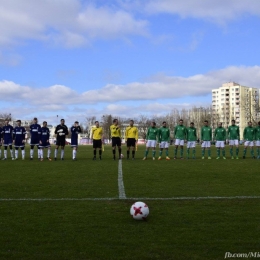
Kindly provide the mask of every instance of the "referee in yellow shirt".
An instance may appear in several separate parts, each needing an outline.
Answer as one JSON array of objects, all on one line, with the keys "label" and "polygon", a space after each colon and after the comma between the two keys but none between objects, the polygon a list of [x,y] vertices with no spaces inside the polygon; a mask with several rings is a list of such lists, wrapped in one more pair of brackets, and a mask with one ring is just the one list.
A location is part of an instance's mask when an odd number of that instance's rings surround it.
[{"label": "referee in yellow shirt", "polygon": [[114,123],[110,126],[110,130],[112,139],[112,146],[113,158],[115,161],[116,155],[115,157],[116,151],[116,146],[118,147],[119,159],[120,161],[121,157],[121,132],[120,128],[118,124],[118,119],[114,119],[113,122]]},{"label": "referee in yellow shirt", "polygon": [[135,148],[136,144],[138,141],[138,131],[137,127],[134,126],[134,121],[132,120],[130,120],[129,125],[126,129],[125,134],[125,138],[127,146],[127,159],[129,159],[130,149],[132,146],[132,160],[136,159],[135,158]]},{"label": "referee in yellow shirt", "polygon": [[95,127],[92,128],[91,140],[92,138],[93,140],[93,153],[94,155],[93,160],[96,160],[96,150],[99,149],[99,158],[101,161],[102,157],[102,141],[103,131],[102,127],[99,126],[99,122],[97,121],[95,121]]}]

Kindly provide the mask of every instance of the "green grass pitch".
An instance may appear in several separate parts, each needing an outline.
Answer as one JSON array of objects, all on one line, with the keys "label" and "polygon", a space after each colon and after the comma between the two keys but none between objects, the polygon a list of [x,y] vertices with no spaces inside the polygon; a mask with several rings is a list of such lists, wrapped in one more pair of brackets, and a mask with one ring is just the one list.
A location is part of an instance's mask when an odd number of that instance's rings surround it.
[{"label": "green grass pitch", "polygon": [[[102,161],[92,161],[92,148],[88,146],[79,146],[77,161],[72,161],[70,147],[66,148],[64,161],[59,160],[50,162],[45,159],[42,163],[36,159],[30,162],[28,146],[26,152],[26,160],[10,161],[0,161],[0,259],[132,259],[224,259],[226,252],[237,253],[259,252],[260,214],[260,174],[259,170],[260,160],[247,159],[231,160],[226,148],[227,160],[216,160],[216,149],[212,146],[212,160],[201,160],[201,151],[197,147],[196,160],[151,160],[151,151],[146,161],[142,161],[145,146],[139,146],[136,155],[136,160],[126,160],[126,150],[123,146],[124,158],[122,162],[123,180],[126,199],[119,199],[118,176],[118,161],[113,161],[111,147],[106,145]],[[148,204],[150,211],[147,221],[134,221],[129,214],[130,206],[139,198]],[[173,157],[173,146],[170,146],[170,157]],[[240,159],[242,152],[242,147],[240,147]]]}]

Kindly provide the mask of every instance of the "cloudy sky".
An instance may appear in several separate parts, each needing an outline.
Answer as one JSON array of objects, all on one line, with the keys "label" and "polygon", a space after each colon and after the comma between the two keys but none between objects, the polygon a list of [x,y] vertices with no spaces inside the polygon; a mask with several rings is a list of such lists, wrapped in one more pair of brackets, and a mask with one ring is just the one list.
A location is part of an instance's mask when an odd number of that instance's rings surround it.
[{"label": "cloudy sky", "polygon": [[174,108],[209,105],[211,101],[211,89],[219,87],[222,83],[233,81],[247,86],[260,87],[260,0],[254,0],[128,0],[37,0],[0,0],[0,113],[11,113],[15,118],[30,119],[36,115],[40,121],[47,119],[49,123],[57,123],[57,116],[65,118],[68,123],[78,120],[83,122],[85,117],[94,116],[100,119],[102,115],[111,113],[123,117],[135,117],[141,114],[155,115],[169,112]]}]

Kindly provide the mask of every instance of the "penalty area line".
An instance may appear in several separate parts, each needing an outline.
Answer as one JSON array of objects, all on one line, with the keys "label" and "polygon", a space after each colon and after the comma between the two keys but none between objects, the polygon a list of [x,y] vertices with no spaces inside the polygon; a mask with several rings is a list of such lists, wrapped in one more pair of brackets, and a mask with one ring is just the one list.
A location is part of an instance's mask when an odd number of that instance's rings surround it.
[{"label": "penalty area line", "polygon": [[133,198],[135,197],[127,198],[114,197],[100,198],[0,198],[0,201],[104,201],[123,200],[144,201],[148,200],[151,201],[164,201],[185,200],[225,200],[246,199],[260,199],[260,196],[229,196],[231,197],[225,196],[224,197],[218,196],[210,196],[206,197],[180,197],[160,198],[153,198],[147,197]]}]

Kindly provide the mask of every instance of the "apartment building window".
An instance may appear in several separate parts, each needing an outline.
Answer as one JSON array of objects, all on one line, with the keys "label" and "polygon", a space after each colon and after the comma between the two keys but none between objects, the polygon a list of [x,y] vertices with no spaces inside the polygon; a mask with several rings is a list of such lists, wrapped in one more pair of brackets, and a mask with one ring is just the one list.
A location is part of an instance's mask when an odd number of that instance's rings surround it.
[{"label": "apartment building window", "polygon": [[239,91],[239,88],[234,89],[237,91]]}]

